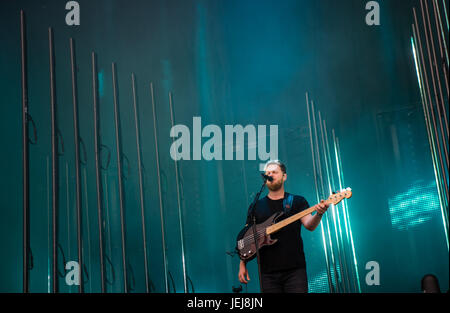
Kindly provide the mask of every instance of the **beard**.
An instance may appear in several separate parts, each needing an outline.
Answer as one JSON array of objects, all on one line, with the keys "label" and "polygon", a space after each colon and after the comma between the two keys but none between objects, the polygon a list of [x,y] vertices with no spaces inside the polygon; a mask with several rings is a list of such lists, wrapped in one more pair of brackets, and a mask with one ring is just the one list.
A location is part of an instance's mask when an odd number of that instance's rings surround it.
[{"label": "beard", "polygon": [[272,191],[276,191],[280,189],[283,185],[283,180],[281,179],[278,181],[274,181],[267,184],[268,189]]}]

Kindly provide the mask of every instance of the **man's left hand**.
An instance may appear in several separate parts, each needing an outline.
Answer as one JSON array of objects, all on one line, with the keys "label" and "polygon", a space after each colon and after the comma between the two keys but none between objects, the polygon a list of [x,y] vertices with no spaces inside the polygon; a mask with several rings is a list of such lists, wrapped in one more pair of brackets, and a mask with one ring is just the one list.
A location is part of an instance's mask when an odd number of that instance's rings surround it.
[{"label": "man's left hand", "polygon": [[329,204],[325,203],[324,199],[323,201],[322,199],[320,203],[315,205],[317,213],[320,215],[323,215],[327,210],[329,206]]}]

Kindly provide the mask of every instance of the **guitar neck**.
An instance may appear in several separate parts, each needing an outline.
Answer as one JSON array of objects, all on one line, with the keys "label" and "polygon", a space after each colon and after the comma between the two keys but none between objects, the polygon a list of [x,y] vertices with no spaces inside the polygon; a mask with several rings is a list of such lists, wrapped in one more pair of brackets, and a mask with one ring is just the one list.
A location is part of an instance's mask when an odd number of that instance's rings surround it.
[{"label": "guitar neck", "polygon": [[[311,207],[298,213],[292,216],[272,225],[266,228],[266,234],[269,235],[278,231],[282,228],[296,221],[309,214],[310,214],[316,210],[314,207]],[[326,199],[325,204],[329,204],[332,202]]]}]

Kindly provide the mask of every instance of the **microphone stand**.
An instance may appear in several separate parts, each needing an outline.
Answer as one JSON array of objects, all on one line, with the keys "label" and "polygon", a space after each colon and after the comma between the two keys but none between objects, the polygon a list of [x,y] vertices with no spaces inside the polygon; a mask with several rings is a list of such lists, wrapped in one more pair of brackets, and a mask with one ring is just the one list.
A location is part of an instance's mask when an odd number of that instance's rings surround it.
[{"label": "microphone stand", "polygon": [[257,232],[256,225],[256,216],[255,214],[256,204],[259,198],[261,193],[265,186],[268,178],[266,178],[268,177],[263,175],[264,181],[262,186],[260,190],[256,195],[254,200],[249,211],[250,213],[251,218],[253,222],[252,228],[253,232],[255,246],[257,259],[260,289],[261,293],[263,291],[262,284],[261,276],[260,261],[259,246],[258,241],[256,236]]}]

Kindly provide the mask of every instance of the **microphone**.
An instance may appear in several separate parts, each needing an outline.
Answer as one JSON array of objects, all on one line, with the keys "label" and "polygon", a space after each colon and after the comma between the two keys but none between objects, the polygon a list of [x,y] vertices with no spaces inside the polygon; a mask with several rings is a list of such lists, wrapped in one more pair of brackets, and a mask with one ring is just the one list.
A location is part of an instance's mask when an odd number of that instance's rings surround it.
[{"label": "microphone", "polygon": [[262,173],[261,174],[261,175],[264,179],[269,181],[273,181],[273,177],[266,175]]}]

